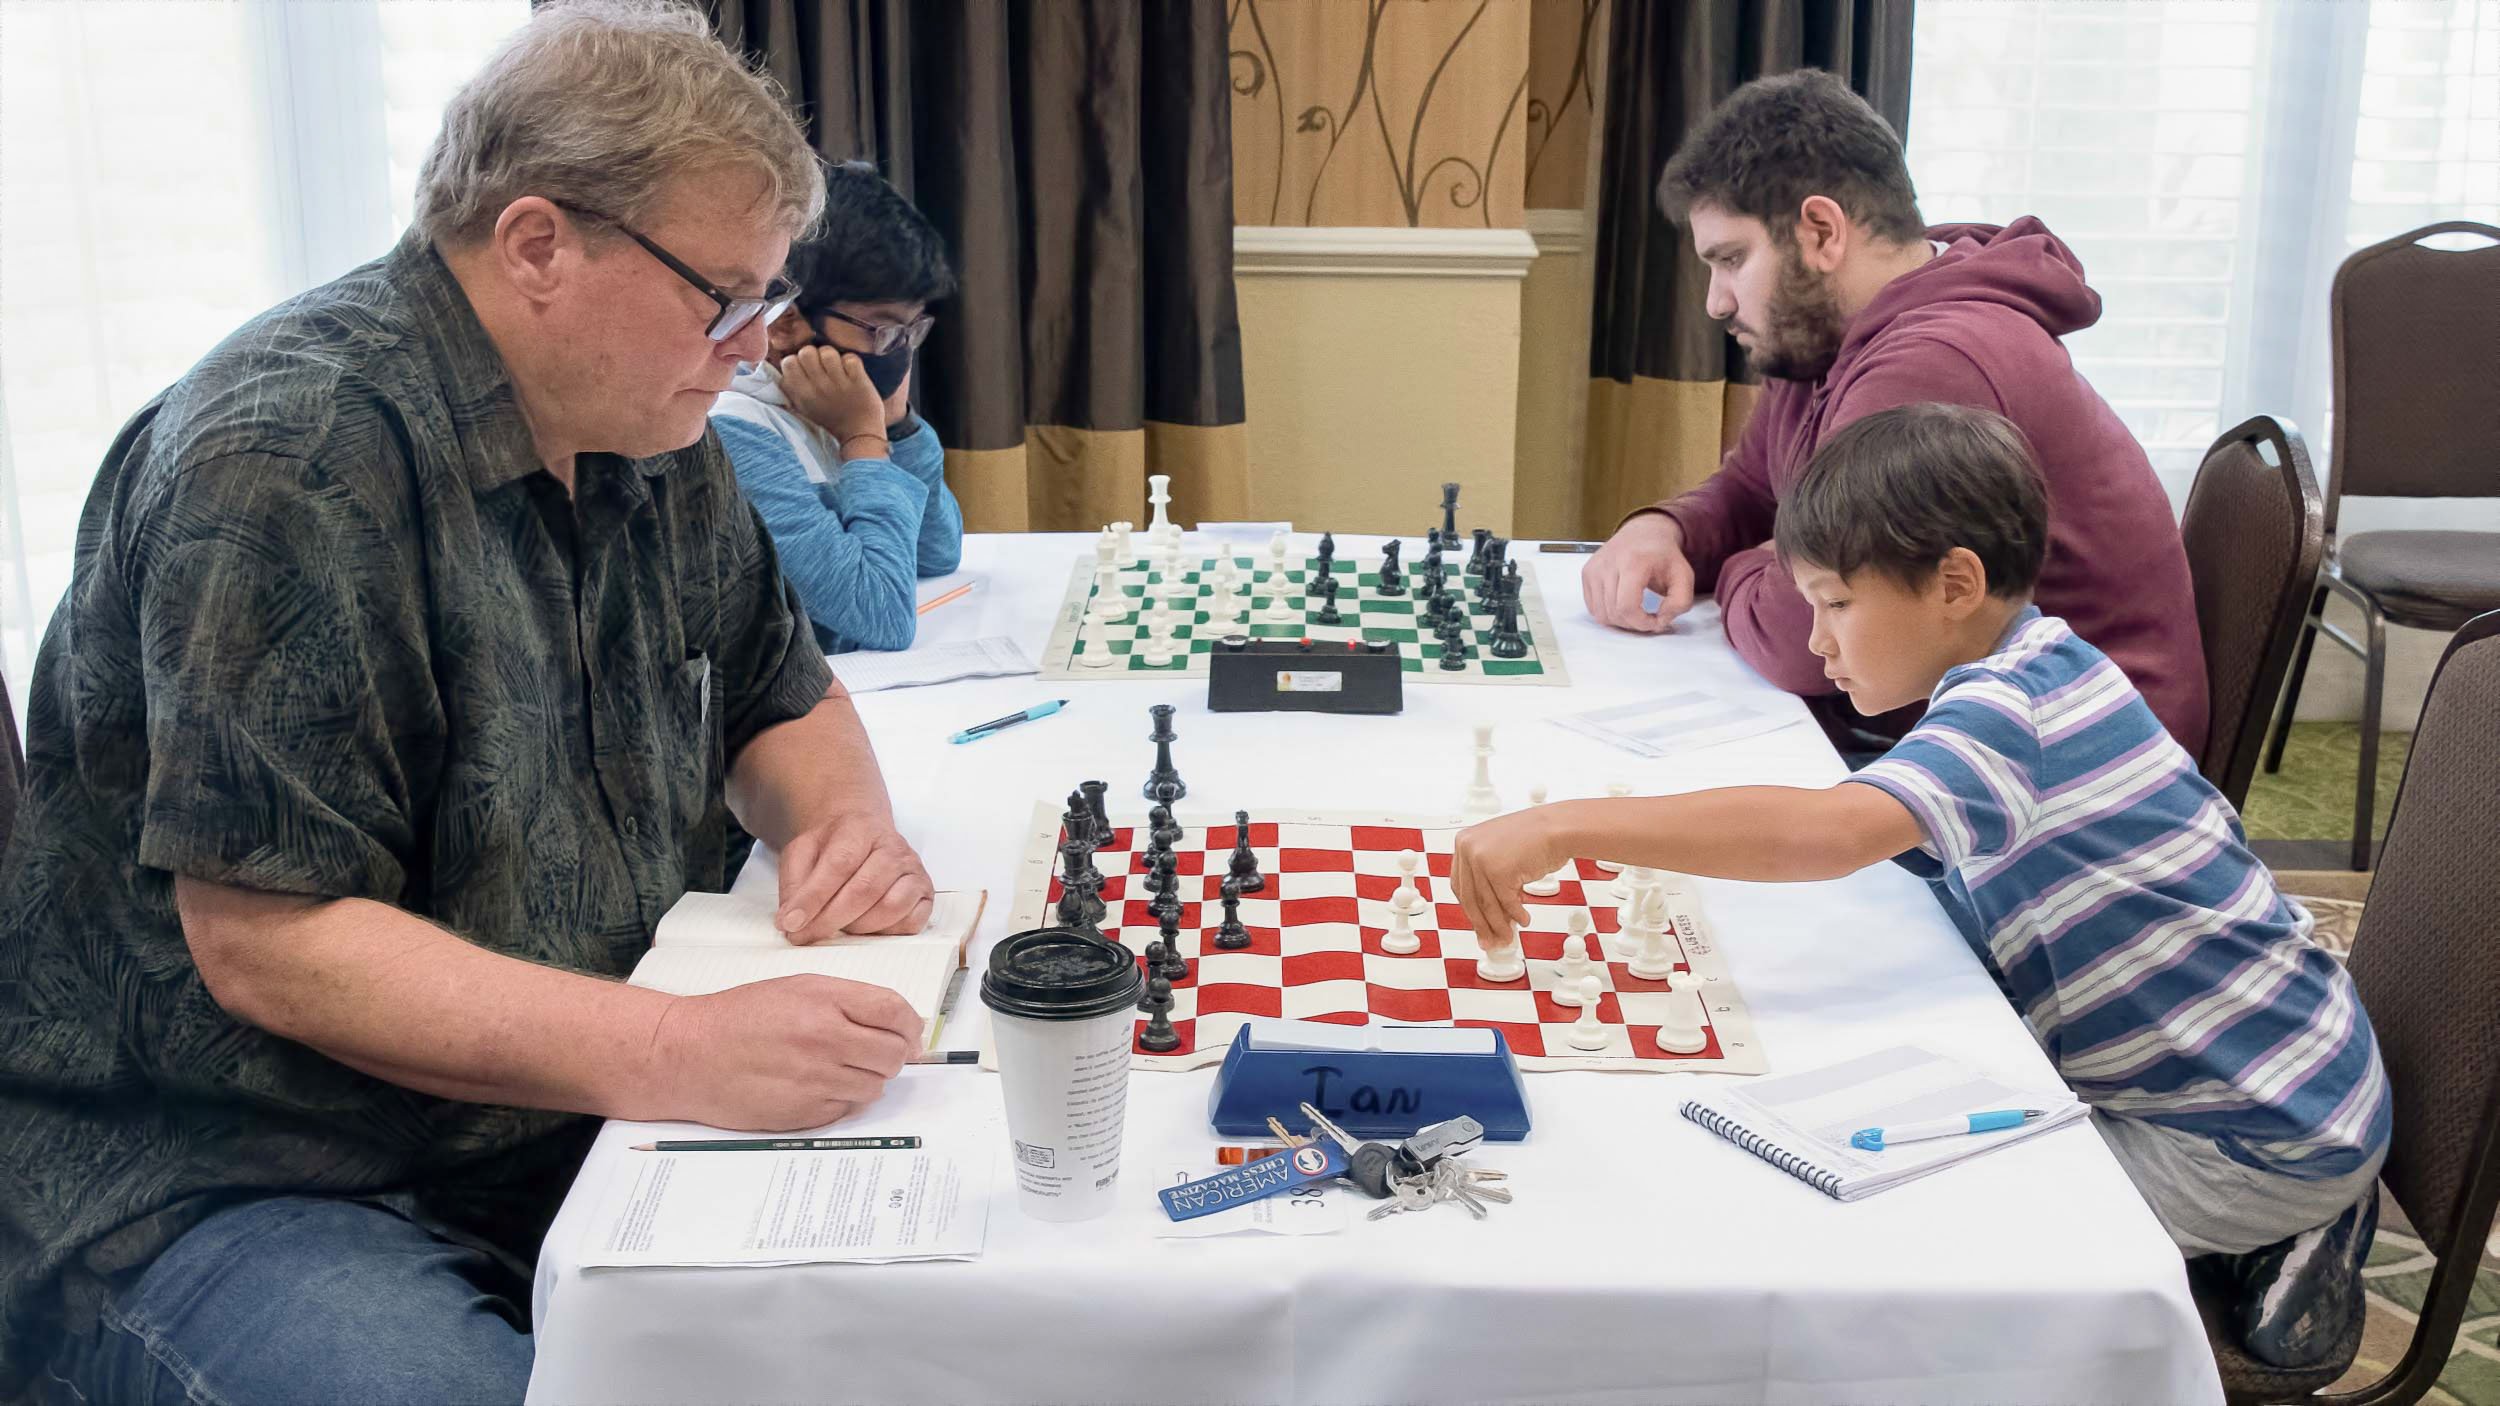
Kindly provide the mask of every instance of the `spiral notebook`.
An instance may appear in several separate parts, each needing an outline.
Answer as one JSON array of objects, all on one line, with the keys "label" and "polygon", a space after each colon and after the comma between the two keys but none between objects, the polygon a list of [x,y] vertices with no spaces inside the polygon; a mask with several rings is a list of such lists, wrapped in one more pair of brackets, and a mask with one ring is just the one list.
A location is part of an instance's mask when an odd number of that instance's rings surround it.
[{"label": "spiral notebook", "polygon": [[[1854,1201],[2084,1118],[2088,1110],[2068,1090],[2010,1086],[1965,1062],[1903,1045],[1821,1068],[1712,1091],[1682,1104],[1682,1115],[1719,1137],[1839,1201]],[[2045,1117],[1998,1132],[1949,1136],[1871,1151],[1850,1146],[1850,1134],[1865,1129],[2012,1108],[2045,1110]]]}]

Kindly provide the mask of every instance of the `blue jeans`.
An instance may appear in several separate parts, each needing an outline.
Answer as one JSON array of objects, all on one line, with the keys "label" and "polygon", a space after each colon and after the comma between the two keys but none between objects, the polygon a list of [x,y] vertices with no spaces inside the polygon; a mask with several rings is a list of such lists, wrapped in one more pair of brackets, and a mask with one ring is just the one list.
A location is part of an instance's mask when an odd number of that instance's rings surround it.
[{"label": "blue jeans", "polygon": [[513,1403],[525,1395],[533,1354],[526,1307],[529,1286],[488,1254],[445,1239],[387,1209],[355,1201],[281,1196],[220,1211],[177,1239],[131,1286],[108,1301],[92,1330],[72,1337],[38,1381],[39,1399],[78,1406],[258,1406],[262,1403]]}]

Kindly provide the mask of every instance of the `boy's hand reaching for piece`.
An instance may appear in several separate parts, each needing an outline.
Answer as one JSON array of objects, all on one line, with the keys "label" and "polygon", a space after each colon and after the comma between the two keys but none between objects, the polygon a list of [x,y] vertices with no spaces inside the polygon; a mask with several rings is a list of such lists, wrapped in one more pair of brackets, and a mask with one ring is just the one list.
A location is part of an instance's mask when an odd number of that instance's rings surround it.
[{"label": "boy's hand reaching for piece", "polygon": [[1505,942],[1527,924],[1528,916],[1522,892],[1523,885],[1550,872],[1574,856],[1569,851],[1564,822],[1570,801],[1503,815],[1460,831],[1453,845],[1452,885],[1473,932]]}]

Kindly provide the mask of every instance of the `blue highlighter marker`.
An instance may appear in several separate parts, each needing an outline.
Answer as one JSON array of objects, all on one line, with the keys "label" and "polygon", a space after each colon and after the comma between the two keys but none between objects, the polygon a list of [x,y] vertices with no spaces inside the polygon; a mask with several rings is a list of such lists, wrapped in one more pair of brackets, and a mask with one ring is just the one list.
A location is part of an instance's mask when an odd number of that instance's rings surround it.
[{"label": "blue highlighter marker", "polygon": [[969,727],[953,734],[949,740],[956,744],[964,744],[990,735],[1015,725],[1049,716],[1061,710],[1068,701],[1064,699],[1057,699],[1036,705],[1025,710]]}]

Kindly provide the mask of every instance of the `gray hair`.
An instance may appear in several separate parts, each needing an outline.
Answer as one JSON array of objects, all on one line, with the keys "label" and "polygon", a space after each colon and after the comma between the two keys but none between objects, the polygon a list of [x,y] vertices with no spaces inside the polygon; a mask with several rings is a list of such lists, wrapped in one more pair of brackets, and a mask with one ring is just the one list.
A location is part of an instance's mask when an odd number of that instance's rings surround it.
[{"label": "gray hair", "polygon": [[765,187],[758,207],[795,239],[816,223],[826,192],[820,165],[775,83],[714,39],[701,12],[675,0],[558,0],[542,6],[452,98],[419,174],[415,219],[427,237],[442,247],[469,245],[487,236],[511,201],[530,195],[594,211],[630,225],[649,221],[676,179],[725,166],[753,171]]}]

